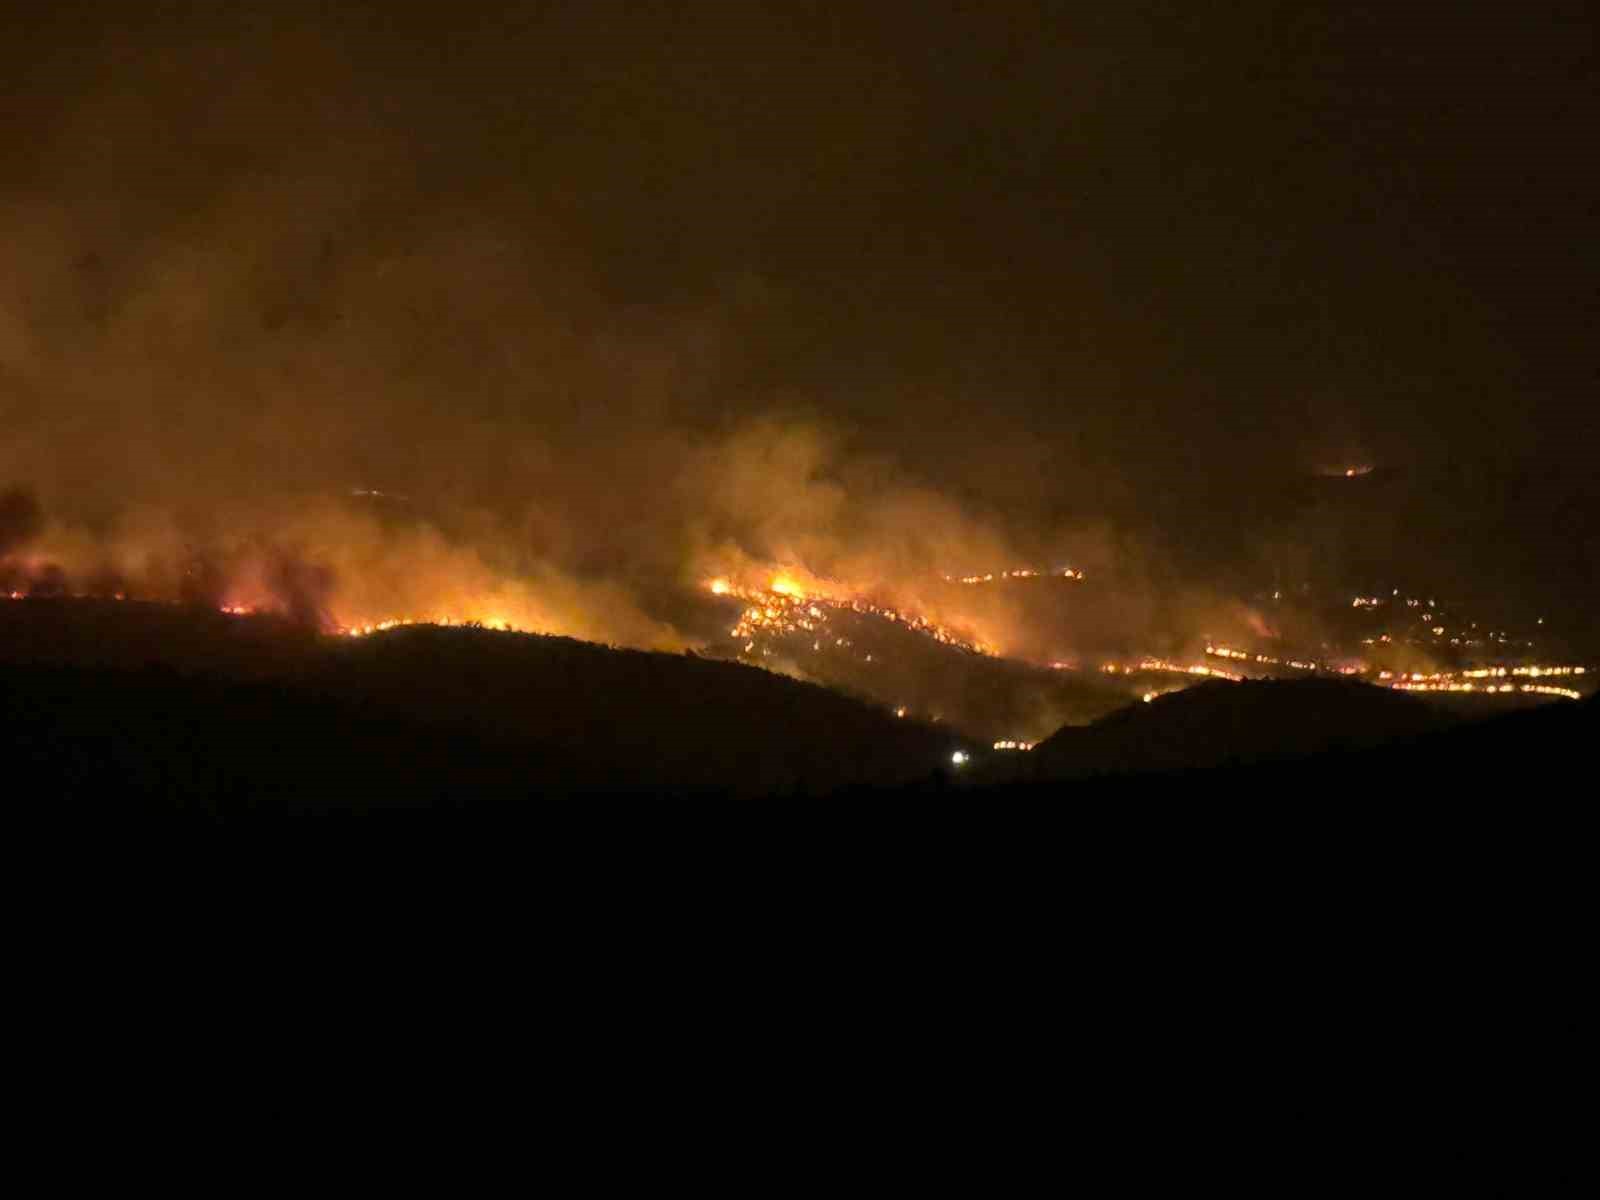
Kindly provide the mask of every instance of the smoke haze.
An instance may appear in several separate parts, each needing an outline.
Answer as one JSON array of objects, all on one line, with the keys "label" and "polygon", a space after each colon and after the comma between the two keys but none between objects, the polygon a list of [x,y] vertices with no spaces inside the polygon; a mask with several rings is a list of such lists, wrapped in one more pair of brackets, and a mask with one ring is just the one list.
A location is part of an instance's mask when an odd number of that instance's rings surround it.
[{"label": "smoke haze", "polygon": [[[1300,520],[1293,480],[1345,462],[1408,464],[1415,525],[1452,534],[1422,568],[1470,583],[1526,505],[1566,515],[1547,543],[1514,552],[1504,574],[1592,587],[1596,555],[1591,474],[1556,464],[1531,502],[1517,481],[1594,422],[1565,398],[1594,360],[1573,332],[1583,296],[1551,233],[1423,277],[1418,268],[1478,235],[1484,213],[1429,221],[1431,198],[1478,181],[1486,166],[1457,145],[1455,117],[1435,103],[1439,159],[1420,161],[1358,120],[1306,150],[1288,113],[1260,112],[1234,67],[1275,57],[1254,26],[1171,29],[1230,54],[1199,80],[1160,36],[1172,14],[1109,22],[1086,12],[1079,39],[1047,36],[1040,6],[1017,4],[999,21],[890,5],[869,19],[802,4],[760,15],[717,4],[678,13],[600,4],[433,7],[275,5],[257,16],[175,4],[140,14],[9,4],[0,67],[14,83],[0,161],[0,490],[0,557],[174,597],[188,588],[350,625],[397,615],[459,615],[631,645],[683,648],[707,635],[671,597],[712,577],[800,569],[958,624],[1006,651],[1041,656],[1138,630],[1245,628],[1257,617],[1227,597],[1298,547],[1307,560],[1345,535]],[[1014,598],[952,594],[942,574],[1068,564],[1115,583],[1065,616],[1023,612]],[[1538,317],[1520,325],[1499,309],[1511,259],[1545,270]],[[1308,197],[1294,212],[1251,210],[1250,170],[1269,161]],[[1312,67],[1337,58],[1340,30],[1303,52],[1305,121],[1329,116]],[[1491,142],[1567,99],[1549,82],[1526,89]],[[1184,97],[1211,96],[1221,119],[1194,142]],[[1435,48],[1449,89],[1471,74],[1454,43]],[[1390,558],[1441,540],[1388,532]],[[1518,152],[1535,184],[1550,168],[1537,147]],[[1534,189],[1559,231],[1569,202]],[[1377,78],[1392,100],[1412,87],[1404,72]]]}]

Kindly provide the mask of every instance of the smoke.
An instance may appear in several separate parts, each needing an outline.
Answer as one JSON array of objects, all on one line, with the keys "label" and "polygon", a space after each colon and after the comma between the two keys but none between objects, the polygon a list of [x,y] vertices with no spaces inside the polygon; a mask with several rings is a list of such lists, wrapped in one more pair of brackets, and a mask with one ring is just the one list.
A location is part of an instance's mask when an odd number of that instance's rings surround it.
[{"label": "smoke", "polygon": [[[633,645],[676,647],[693,643],[661,594],[733,569],[803,568],[898,603],[942,612],[941,572],[1023,562],[1061,550],[1053,528],[1019,528],[911,472],[917,437],[902,457],[836,415],[838,396],[775,380],[765,359],[787,316],[783,291],[751,275],[713,281],[707,291],[646,304],[617,302],[556,231],[435,192],[436,178],[391,191],[412,142],[353,107],[321,112],[314,144],[285,135],[304,114],[259,94],[213,93],[217,125],[272,135],[213,147],[228,161],[213,171],[172,144],[173,125],[192,134],[176,93],[198,68],[180,57],[176,79],[145,94],[111,85],[62,118],[30,182],[0,200],[6,260],[0,276],[0,479],[26,483],[0,509],[0,551],[69,590],[116,590],[209,604],[271,609],[315,625],[357,625],[395,617],[479,619]],[[998,645],[1011,614],[955,614]]]},{"label": "smoke", "polygon": [[42,515],[36,498],[30,493],[18,488],[0,491],[0,558],[5,558],[13,549],[21,546],[37,534],[42,526]]},{"label": "smoke", "polygon": [[[239,26],[43,35],[76,52],[15,63],[19,140],[2,146],[15,168],[0,196],[0,482],[27,487],[0,500],[0,557],[29,590],[115,592],[276,611],[308,624],[355,626],[397,617],[476,619],[636,646],[684,648],[706,635],[678,597],[716,575],[766,580],[775,570],[932,617],[1005,652],[1041,659],[1153,638],[1162,644],[1249,622],[1214,593],[1173,577],[1159,548],[1129,534],[1123,469],[1074,440],[1074,419],[1052,418],[1050,438],[994,416],[1026,409],[1028,382],[1013,369],[982,373],[958,353],[966,336],[1007,343],[1015,317],[955,267],[937,269],[932,304],[951,279],[985,300],[939,309],[932,328],[908,323],[870,280],[818,287],[719,230],[738,202],[674,177],[652,192],[651,143],[589,78],[626,78],[586,64],[549,85],[590,98],[573,125],[553,103],[524,120],[505,81],[539,73],[478,43],[488,84],[463,71],[446,90],[404,84],[412,52],[317,26],[243,21]],[[835,83],[773,102],[772,128],[739,145],[705,148],[683,126],[660,132],[683,163],[712,162],[771,143],[801,119],[851,131],[863,162],[890,164],[910,108],[891,79],[860,69],[872,119]],[[945,575],[1068,564],[1097,580],[1069,603],[948,584]],[[1092,391],[1050,395],[1091,422],[1106,418]],[[674,238],[713,259],[689,266]],[[878,204],[869,176],[850,200]]]}]

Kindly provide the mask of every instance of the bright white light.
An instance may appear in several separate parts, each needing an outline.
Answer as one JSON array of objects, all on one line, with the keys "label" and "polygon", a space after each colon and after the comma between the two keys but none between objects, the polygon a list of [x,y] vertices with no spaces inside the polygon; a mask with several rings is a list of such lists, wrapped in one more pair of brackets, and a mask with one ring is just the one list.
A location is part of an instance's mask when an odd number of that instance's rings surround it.
[{"label": "bright white light", "polygon": [[968,760],[968,756],[965,752],[957,750],[951,756],[952,763],[958,767],[964,765]]}]

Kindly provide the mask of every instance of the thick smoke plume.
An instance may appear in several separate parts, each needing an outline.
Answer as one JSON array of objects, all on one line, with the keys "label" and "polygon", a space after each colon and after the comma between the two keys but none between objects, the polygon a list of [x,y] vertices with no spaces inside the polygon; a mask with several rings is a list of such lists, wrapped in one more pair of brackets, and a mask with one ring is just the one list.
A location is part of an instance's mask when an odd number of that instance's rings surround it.
[{"label": "thick smoke plume", "polygon": [[[1039,658],[1248,632],[1262,618],[1221,597],[1241,591],[1214,568],[1251,562],[1252,500],[1221,457],[1193,449],[1216,425],[1184,354],[1163,347],[1136,285],[1125,304],[1109,294],[1124,270],[1047,236],[1035,270],[1007,239],[1007,225],[1063,229],[1058,217],[1014,210],[981,168],[953,172],[938,71],[898,57],[903,29],[859,30],[860,47],[806,70],[787,23],[758,14],[659,28],[634,5],[482,6],[469,28],[413,28],[389,6],[288,4],[260,16],[181,4],[119,22],[45,5],[2,49],[10,119],[0,153],[0,488],[0,569],[28,592],[106,591],[279,611],[309,624],[354,626],[395,617],[477,619],[643,647],[684,648],[725,632],[682,598],[720,575],[765,582],[778,569],[930,615],[1005,652]],[[1069,564],[1097,582],[1065,608],[944,584],[944,575]],[[1030,60],[985,127],[1021,138],[1038,106],[1026,80],[1059,92],[1054,64]],[[1210,442],[1262,464],[1299,416],[1263,416]],[[1088,115],[1117,73],[1090,55],[1075,65]],[[1187,536],[1203,510],[1218,537],[1151,537],[1166,517]],[[1239,363],[1264,362],[1253,317]],[[1283,379],[1251,380],[1263,395],[1282,394]]]},{"label": "thick smoke plume", "polygon": [[[243,87],[200,46],[129,76],[83,77],[74,103],[45,115],[21,180],[0,195],[6,261],[0,279],[0,482],[14,485],[0,508],[0,553],[17,587],[30,592],[120,593],[277,611],[313,625],[358,625],[394,617],[477,619],[634,645],[681,648],[706,636],[672,598],[716,575],[794,568],[967,626],[998,647],[1015,646],[1014,614],[966,596],[956,612],[940,574],[1068,557],[1095,568],[1107,555],[1103,525],[1040,518],[1047,487],[1018,475],[1005,438],[973,433],[957,453],[924,457],[916,381],[887,433],[844,417],[852,385],[793,381],[813,364],[773,364],[792,303],[783,288],[750,273],[703,280],[695,290],[636,302],[609,295],[605,275],[553,216],[509,210],[475,161],[417,163],[421,135],[361,100],[325,49],[290,32],[216,52],[281,78],[290,70],[334,91],[340,103],[276,89]],[[1002,495],[1004,511],[971,499]]]}]

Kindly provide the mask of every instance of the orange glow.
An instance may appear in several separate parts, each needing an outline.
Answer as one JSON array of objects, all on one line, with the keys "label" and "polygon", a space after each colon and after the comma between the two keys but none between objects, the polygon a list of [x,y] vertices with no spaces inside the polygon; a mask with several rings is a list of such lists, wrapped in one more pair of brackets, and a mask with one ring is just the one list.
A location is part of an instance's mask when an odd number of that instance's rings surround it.
[{"label": "orange glow", "polygon": [[1021,567],[995,572],[957,576],[946,574],[941,576],[946,582],[975,585],[1007,580],[1036,578],[1046,575],[1078,581],[1085,580],[1084,571],[1070,567],[1063,567],[1048,571],[1027,567]]},{"label": "orange glow", "polygon": [[[821,636],[832,614],[845,611],[879,617],[946,645],[983,655],[993,655],[995,648],[919,614],[908,613],[852,595],[835,583],[824,587],[799,582],[792,571],[776,574],[767,589],[743,587],[721,578],[708,585],[715,595],[733,596],[748,604],[728,635],[745,642],[743,653],[771,657],[772,647],[758,645],[759,639],[799,634],[812,634],[812,652],[820,652],[823,644]],[[832,648],[849,650],[853,644],[848,637],[835,635],[832,641]],[[872,662],[871,654],[862,656],[864,662]]]}]

